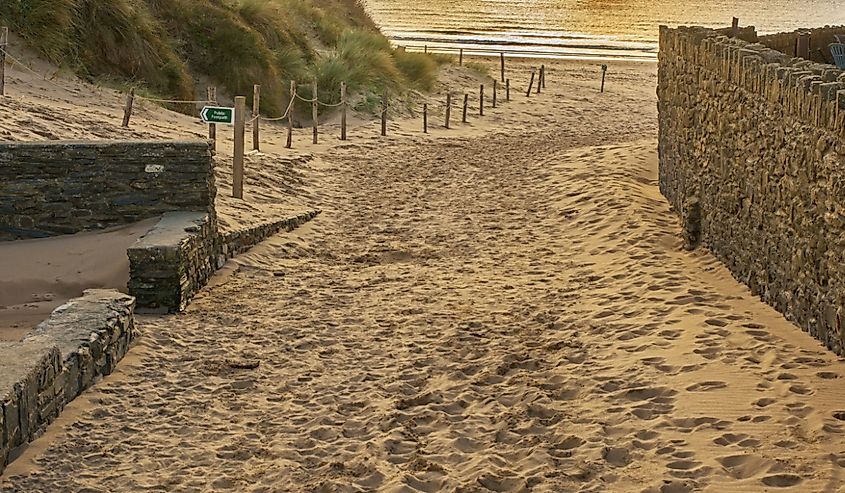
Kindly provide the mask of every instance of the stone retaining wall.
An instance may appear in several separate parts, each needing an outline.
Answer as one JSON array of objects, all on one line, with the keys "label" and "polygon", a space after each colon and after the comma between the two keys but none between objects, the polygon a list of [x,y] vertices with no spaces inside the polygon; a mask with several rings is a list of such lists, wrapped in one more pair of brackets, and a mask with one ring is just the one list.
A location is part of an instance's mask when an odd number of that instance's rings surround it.
[{"label": "stone retaining wall", "polygon": [[759,42],[763,45],[792,57],[797,56],[797,42],[800,32],[804,32],[809,34],[809,48],[810,60],[821,63],[831,63],[833,60],[828,48],[830,44],[835,42],[834,34],[845,35],[845,26],[826,26],[821,28],[796,30],[792,32],[781,33],[759,36]]},{"label": "stone retaining wall", "polygon": [[74,299],[56,309],[50,317],[18,342],[0,342],[0,471],[20,453],[21,447],[40,436],[66,405],[100,377],[111,373],[120,359],[125,355],[135,335],[133,298],[113,290],[87,290],[82,297]]},{"label": "stone retaining wall", "polygon": [[212,213],[215,191],[211,149],[207,142],[132,141],[120,142],[52,142],[30,143],[0,143],[0,240],[42,237],[120,225],[178,210],[194,210]]},{"label": "stone retaining wall", "polygon": [[682,216],[686,241],[691,247],[701,241],[751,290],[834,351],[845,356],[845,332],[841,328],[845,298],[845,81],[843,73],[834,67],[791,57],[764,46],[726,37],[705,28],[664,28],[660,28],[658,100],[659,116],[660,190]]}]

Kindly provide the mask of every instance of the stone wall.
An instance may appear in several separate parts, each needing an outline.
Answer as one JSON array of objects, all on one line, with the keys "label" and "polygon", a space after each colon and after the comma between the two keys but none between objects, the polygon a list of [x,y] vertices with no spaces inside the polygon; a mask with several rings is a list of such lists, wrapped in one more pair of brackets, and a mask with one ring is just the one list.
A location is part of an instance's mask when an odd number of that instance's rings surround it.
[{"label": "stone wall", "polygon": [[797,31],[760,36],[758,41],[765,46],[785,54],[791,57],[797,56],[797,41],[799,36],[799,32],[804,32],[809,34],[809,50],[810,60],[821,63],[833,63],[832,56],[828,48],[830,44],[836,42],[834,34],[845,35],[845,26],[826,26],[821,28],[796,30]]},{"label": "stone wall", "polygon": [[19,454],[23,446],[40,436],[67,404],[101,377],[111,373],[120,359],[125,355],[135,335],[133,298],[113,290],[87,290],[82,297],[72,300],[56,309],[50,317],[18,342],[0,342],[0,471]]},{"label": "stone wall", "polygon": [[660,28],[658,100],[659,122],[660,189],[683,218],[685,239],[690,247],[701,241],[751,290],[834,351],[845,356],[845,331],[841,330],[845,304],[845,86],[845,75],[834,67],[791,57],[759,44],[728,38],[706,28]]},{"label": "stone wall", "polygon": [[215,193],[211,151],[207,142],[128,141],[124,142],[68,142],[0,143],[0,240],[41,237],[125,224],[177,210],[193,210],[212,213]]}]

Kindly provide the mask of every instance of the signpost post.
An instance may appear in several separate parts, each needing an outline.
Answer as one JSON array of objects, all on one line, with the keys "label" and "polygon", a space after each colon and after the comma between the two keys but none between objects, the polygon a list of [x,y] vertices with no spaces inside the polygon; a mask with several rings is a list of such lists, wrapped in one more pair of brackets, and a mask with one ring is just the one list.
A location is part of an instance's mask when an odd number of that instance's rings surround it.
[{"label": "signpost post", "polygon": [[200,116],[203,122],[208,123],[234,125],[234,120],[235,108],[229,107],[206,106],[201,109]]}]

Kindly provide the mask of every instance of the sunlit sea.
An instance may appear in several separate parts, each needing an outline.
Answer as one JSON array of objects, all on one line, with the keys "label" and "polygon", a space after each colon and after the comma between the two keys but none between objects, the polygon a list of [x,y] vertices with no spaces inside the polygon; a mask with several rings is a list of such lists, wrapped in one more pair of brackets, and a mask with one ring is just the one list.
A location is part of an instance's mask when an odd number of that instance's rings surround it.
[{"label": "sunlit sea", "polygon": [[445,51],[463,48],[468,52],[484,52],[494,54],[504,49],[515,55],[591,59],[624,59],[655,60],[659,25],[700,25],[712,27],[725,27],[730,25],[732,17],[739,17],[741,25],[754,25],[761,34],[828,25],[845,25],[845,0],[698,0],[694,1],[644,0],[363,0],[365,7],[386,36],[395,44],[413,50],[425,47],[431,51]]}]

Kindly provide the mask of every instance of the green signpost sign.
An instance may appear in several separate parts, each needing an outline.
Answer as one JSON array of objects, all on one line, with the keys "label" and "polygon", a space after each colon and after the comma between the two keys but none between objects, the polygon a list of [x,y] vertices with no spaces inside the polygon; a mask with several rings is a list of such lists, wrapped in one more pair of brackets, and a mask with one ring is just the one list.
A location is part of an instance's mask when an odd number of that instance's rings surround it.
[{"label": "green signpost sign", "polygon": [[207,123],[224,124],[234,124],[234,108],[228,107],[223,107],[205,106],[201,111],[200,115],[203,122]]}]

